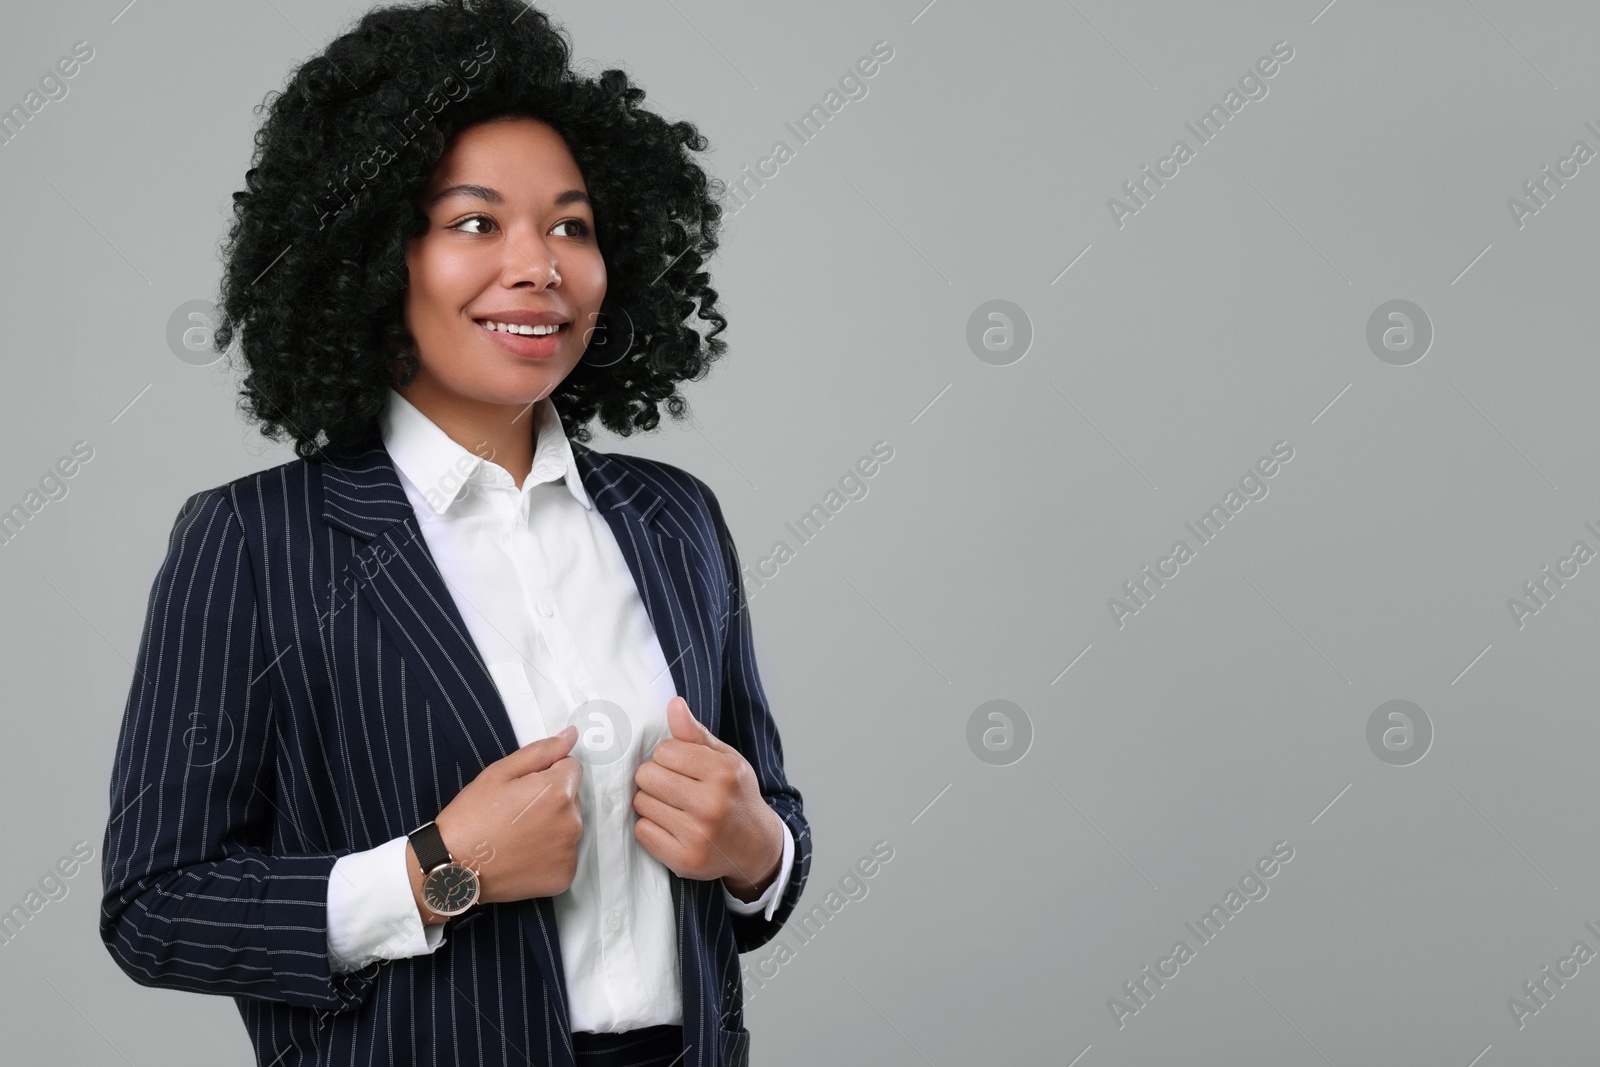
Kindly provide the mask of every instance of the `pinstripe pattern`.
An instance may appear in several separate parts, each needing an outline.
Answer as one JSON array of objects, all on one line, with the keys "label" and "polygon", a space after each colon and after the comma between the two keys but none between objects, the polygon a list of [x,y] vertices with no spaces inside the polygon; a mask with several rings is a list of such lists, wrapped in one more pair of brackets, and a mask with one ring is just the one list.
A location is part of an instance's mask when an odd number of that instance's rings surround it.
[{"label": "pinstripe pattern", "polygon": [[[439,950],[333,975],[326,949],[327,882],[337,857],[381,844],[433,817],[486,765],[518,747],[504,706],[426,545],[388,453],[375,435],[312,462],[294,461],[191,496],[180,511],[152,591],[116,752],[103,854],[102,939],[121,968],[140,984],[234,997],[263,1067],[320,1064],[574,1065],[559,944],[551,898],[479,905],[453,922]],[[795,837],[795,868],[771,921],[729,911],[718,884],[671,875],[684,1003],[685,1067],[744,1067],[750,1055],[737,955],[769,942],[796,907],[811,865],[811,840],[800,793],[785,779],[781,741],[759,678],[736,550],[716,499],[702,480],[668,464],[572,443],[579,474],[626,557],[679,692],[699,719],[751,762],[764,795]]]}]

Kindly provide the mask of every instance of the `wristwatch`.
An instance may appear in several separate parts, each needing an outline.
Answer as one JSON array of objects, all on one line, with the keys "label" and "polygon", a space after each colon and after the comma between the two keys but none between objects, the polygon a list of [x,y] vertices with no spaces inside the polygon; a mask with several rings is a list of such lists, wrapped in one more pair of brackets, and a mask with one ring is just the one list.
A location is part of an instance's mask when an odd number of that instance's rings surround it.
[{"label": "wristwatch", "polygon": [[434,913],[444,916],[459,915],[473,906],[478,900],[480,885],[477,873],[470,868],[453,860],[435,823],[431,821],[407,834],[423,874],[422,893],[424,904]]}]

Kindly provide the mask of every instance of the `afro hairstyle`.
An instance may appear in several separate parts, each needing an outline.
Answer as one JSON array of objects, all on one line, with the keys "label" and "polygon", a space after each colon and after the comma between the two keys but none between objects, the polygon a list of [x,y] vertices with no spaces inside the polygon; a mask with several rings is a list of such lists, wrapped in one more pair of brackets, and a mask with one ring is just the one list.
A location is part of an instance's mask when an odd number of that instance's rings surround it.
[{"label": "afro hairstyle", "polygon": [[706,151],[706,139],[687,121],[669,122],[643,106],[645,94],[622,70],[606,69],[591,77],[573,71],[566,33],[545,14],[519,0],[433,0],[377,8],[293,71],[285,90],[267,97],[244,190],[235,192],[232,226],[223,244],[216,348],[228,352],[236,338],[246,367],[239,407],[270,441],[291,437],[300,460],[320,460],[322,446],[357,441],[376,432],[393,384],[410,384],[420,367],[402,314],[407,280],[405,244],[429,225],[414,201],[456,131],[504,115],[543,120],[562,136],[585,178],[608,282],[606,311],[622,310],[632,334],[623,358],[598,366],[582,360],[551,394],[574,440],[589,442],[593,418],[620,436],[656,429],[662,400],[675,420],[686,417],[677,382],[701,379],[726,348],[716,292],[701,267],[716,250],[723,187],[690,153]]}]

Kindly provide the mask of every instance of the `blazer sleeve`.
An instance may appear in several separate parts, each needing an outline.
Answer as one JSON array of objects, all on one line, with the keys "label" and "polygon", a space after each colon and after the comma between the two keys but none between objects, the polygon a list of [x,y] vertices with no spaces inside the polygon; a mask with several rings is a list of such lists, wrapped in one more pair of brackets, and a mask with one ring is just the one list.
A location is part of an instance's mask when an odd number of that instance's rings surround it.
[{"label": "blazer sleeve", "polygon": [[813,845],[800,791],[788,781],[785,773],[781,738],[760,680],[738,553],[715,495],[702,480],[694,479],[708,505],[720,546],[727,577],[729,615],[724,635],[719,736],[745,756],[758,777],[763,798],[781,817],[793,836],[795,849],[788,882],[770,920],[759,914],[744,915],[729,909],[728,914],[739,953],[755,950],[773,939],[796,908],[809,873]]},{"label": "blazer sleeve", "polygon": [[121,969],[141,985],[220,995],[244,996],[337,1012],[357,1008],[370,992],[377,970],[332,974],[327,935],[328,878],[340,853],[274,851],[274,842],[295,838],[293,813],[281,811],[275,801],[276,747],[272,667],[258,622],[255,580],[241,523],[224,487],[195,494],[180,509],[148,601],[146,621],[115,751],[102,864],[101,939]]}]

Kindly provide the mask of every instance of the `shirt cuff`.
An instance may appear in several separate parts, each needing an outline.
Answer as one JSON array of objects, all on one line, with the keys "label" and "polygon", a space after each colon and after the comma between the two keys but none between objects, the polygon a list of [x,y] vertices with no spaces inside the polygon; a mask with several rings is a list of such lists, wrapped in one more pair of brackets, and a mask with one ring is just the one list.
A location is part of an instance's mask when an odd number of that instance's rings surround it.
[{"label": "shirt cuff", "polygon": [[407,855],[408,836],[402,835],[374,848],[338,858],[330,874],[327,900],[328,941],[331,969],[334,973],[356,970],[378,960],[403,958],[431,953],[444,942],[444,924],[423,924],[410,885]]},{"label": "shirt cuff", "polygon": [[790,875],[795,846],[792,834],[785,821],[783,827],[784,838],[783,853],[778,874],[774,881],[760,897],[748,902],[736,897],[723,885],[725,901],[729,909],[739,914],[752,915],[764,910],[763,918],[770,921],[782,897]]}]

